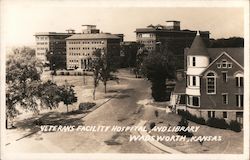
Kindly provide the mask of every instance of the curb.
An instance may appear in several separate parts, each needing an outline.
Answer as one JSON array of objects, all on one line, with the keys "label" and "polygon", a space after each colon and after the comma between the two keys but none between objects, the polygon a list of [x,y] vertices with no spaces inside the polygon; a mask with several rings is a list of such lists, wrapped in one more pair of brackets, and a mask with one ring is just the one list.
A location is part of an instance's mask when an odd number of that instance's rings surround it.
[{"label": "curb", "polygon": [[[114,95],[99,105],[97,106],[96,107],[94,110],[90,110],[92,111],[88,113],[81,117],[78,118],[80,119],[85,118],[87,116],[92,112],[94,111],[103,105],[108,102],[112,99],[116,97],[116,96],[120,94],[120,91],[118,92]],[[18,141],[30,136],[34,134],[35,134],[41,130],[37,130],[37,131],[32,132],[21,137],[16,139],[16,140],[13,141]],[[9,142],[4,145],[7,146],[11,144],[13,142]]]},{"label": "curb", "polygon": [[[155,147],[161,150],[171,154],[183,154],[185,153],[176,150],[172,148],[166,146],[159,142],[155,140],[151,141],[148,141],[148,143],[149,143]],[[138,131],[141,136],[150,136],[147,132],[139,131]],[[144,126],[147,121],[143,120],[141,120],[138,124],[138,126]]]}]

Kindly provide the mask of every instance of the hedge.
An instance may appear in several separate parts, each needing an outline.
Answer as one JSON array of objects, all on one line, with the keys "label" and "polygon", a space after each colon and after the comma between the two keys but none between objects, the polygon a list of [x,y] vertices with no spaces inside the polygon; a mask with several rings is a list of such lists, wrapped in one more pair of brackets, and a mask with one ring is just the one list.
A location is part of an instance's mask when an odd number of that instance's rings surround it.
[{"label": "hedge", "polygon": [[235,121],[230,121],[229,128],[234,131],[236,132],[240,132],[241,130],[241,126],[239,122]]},{"label": "hedge", "polygon": [[226,129],[230,127],[229,126],[227,122],[226,123],[225,119],[215,118],[210,118],[207,120],[207,124],[208,126],[222,129]]},{"label": "hedge", "polygon": [[181,110],[178,109],[177,112],[178,114],[184,117],[186,117],[186,119],[202,125],[205,125],[206,123],[205,119],[201,117],[197,117],[196,115],[192,115],[191,113],[187,111]]}]

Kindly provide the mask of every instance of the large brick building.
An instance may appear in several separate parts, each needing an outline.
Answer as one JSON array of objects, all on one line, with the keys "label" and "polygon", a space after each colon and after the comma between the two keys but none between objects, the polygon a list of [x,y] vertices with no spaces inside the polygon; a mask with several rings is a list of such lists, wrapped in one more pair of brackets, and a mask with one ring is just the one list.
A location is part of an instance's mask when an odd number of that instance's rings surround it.
[{"label": "large brick building", "polygon": [[115,57],[119,57],[120,55],[120,43],[123,38],[123,35],[119,34],[118,35],[107,33],[99,33],[99,30],[97,30],[95,25],[84,25],[85,29],[84,28],[83,33],[77,34],[75,34],[70,37],[66,38],[67,44],[66,43],[67,57],[67,69],[75,69],[77,68],[87,70],[91,70],[91,63],[93,59],[93,54],[97,49],[101,49],[101,51],[111,55],[111,54],[115,56]]},{"label": "large brick building", "polygon": [[[236,120],[242,124],[243,120],[244,90],[243,84],[244,74],[244,48],[207,48],[202,40],[201,36],[197,35],[192,44],[190,49],[185,49],[186,61],[187,61],[185,75],[183,78],[178,78],[175,90],[172,97],[172,103],[176,109],[186,109],[191,113],[199,117],[202,117],[207,120],[207,119],[212,117],[223,118],[227,121]],[[186,97],[186,102],[185,100],[180,103],[182,98],[180,97]]]},{"label": "large brick building", "polygon": [[37,33],[34,35],[36,40],[36,57],[44,63],[48,62],[47,57],[46,59],[47,54],[54,54],[55,60],[54,65],[58,68],[62,68],[62,69],[66,67],[66,41],[65,39],[73,34],[74,34],[74,30],[69,30],[69,32],[67,33],[48,32],[41,32]]},{"label": "large brick building", "polygon": [[[183,68],[184,62],[184,48],[189,47],[190,47],[196,35],[197,31],[185,30],[181,30],[180,27],[180,21],[166,21],[166,25],[159,25],[161,24],[155,25],[150,25],[145,28],[137,28],[135,32],[136,32],[136,39],[138,43],[144,44],[145,49],[146,49],[150,52],[156,50],[157,45],[160,45],[166,47],[171,51],[173,52],[176,57],[177,61],[176,62],[176,68],[178,69]],[[200,34],[203,38],[207,46],[208,46],[209,42],[209,31],[200,31]]]}]

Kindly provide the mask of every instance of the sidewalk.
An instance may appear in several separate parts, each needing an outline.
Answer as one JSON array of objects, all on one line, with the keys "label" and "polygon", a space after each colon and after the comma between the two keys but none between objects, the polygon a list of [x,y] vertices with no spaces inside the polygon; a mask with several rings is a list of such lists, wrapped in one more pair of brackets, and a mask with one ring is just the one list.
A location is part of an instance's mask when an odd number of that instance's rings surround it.
[{"label": "sidewalk", "polygon": [[[148,141],[148,143],[149,143],[155,147],[161,150],[171,154],[183,154],[182,152],[178,151],[166,146],[159,142],[155,140],[153,141]],[[147,132],[143,131],[139,131],[139,133],[141,136],[145,136],[146,138],[146,136],[150,136]],[[142,120],[136,125],[139,126],[143,126],[145,125],[147,121],[143,120]]]}]

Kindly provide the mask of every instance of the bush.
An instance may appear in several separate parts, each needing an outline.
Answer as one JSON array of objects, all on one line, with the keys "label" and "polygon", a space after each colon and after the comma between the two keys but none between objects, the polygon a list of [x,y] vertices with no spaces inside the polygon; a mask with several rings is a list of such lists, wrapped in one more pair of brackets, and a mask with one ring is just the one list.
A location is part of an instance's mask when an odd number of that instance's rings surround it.
[{"label": "bush", "polygon": [[149,127],[151,128],[149,129],[153,129],[156,125],[155,122],[151,122]]},{"label": "bush", "polygon": [[82,76],[82,73],[80,72],[78,72],[78,76]]},{"label": "bush", "polygon": [[233,121],[230,121],[229,128],[234,131],[236,132],[240,132],[241,130],[241,124],[239,122],[235,121],[231,120]]},{"label": "bush", "polygon": [[66,75],[69,76],[71,74],[68,72],[66,72]]},{"label": "bush", "polygon": [[205,119],[201,117],[197,117],[196,115],[192,115],[191,113],[187,111],[181,110],[179,110],[178,108],[177,113],[183,117],[186,117],[186,119],[202,125],[205,125],[206,123]]},{"label": "bush", "polygon": [[214,118],[210,118],[207,120],[207,124],[208,126],[222,129],[227,129],[229,126],[225,120],[226,119]]},{"label": "bush", "polygon": [[79,106],[79,110],[88,110],[96,105],[96,103],[88,102],[84,103],[80,103]]},{"label": "bush", "polygon": [[61,72],[60,75],[64,75],[64,72]]},{"label": "bush", "polygon": [[[188,122],[186,118],[182,117],[180,123],[179,121],[178,126],[182,127],[183,125],[186,129],[188,126]],[[193,136],[193,133],[186,131],[178,131],[177,134],[182,136],[191,137]]]}]

